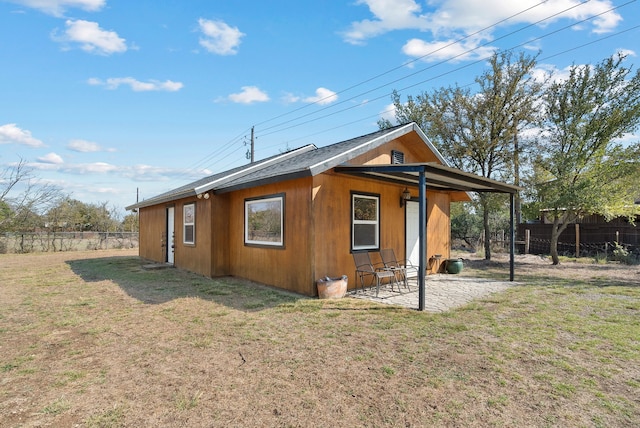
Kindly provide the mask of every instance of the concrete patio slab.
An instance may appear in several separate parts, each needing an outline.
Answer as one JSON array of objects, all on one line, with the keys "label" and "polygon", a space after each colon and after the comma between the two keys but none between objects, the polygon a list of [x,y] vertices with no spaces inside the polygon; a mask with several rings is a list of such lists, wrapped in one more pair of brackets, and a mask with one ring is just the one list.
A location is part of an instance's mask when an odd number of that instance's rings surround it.
[{"label": "concrete patio slab", "polygon": [[[427,276],[425,287],[426,300],[425,305],[425,311],[432,312],[444,312],[509,288],[517,284],[516,282],[502,281],[443,274],[437,274]],[[389,286],[381,287],[378,297],[376,297],[375,288],[348,292],[348,296],[354,298],[365,299],[381,303],[406,307],[412,309],[418,309],[418,288],[416,279],[409,281],[410,291],[402,287],[400,291],[392,291]]]}]

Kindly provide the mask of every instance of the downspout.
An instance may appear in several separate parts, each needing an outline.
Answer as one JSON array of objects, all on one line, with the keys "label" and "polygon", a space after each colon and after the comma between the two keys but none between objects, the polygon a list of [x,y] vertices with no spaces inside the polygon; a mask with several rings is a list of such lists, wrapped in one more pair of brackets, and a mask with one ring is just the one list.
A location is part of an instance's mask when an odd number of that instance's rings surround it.
[{"label": "downspout", "polygon": [[424,311],[426,302],[425,295],[425,277],[426,273],[427,233],[426,227],[427,225],[426,212],[427,214],[426,197],[426,182],[425,171],[423,168],[419,173],[419,250],[418,273],[418,283],[419,291],[418,300],[418,311]]}]

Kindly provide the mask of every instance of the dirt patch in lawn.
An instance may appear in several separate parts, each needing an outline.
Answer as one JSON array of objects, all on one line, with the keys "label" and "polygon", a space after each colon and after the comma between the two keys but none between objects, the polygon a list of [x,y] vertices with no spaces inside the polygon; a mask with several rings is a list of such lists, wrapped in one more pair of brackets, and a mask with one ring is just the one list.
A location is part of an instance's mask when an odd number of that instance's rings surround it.
[{"label": "dirt patch in lawn", "polygon": [[[640,414],[640,267],[566,262],[557,268],[534,256],[520,257],[515,271],[520,285],[444,314],[430,314],[348,298],[333,302],[311,299],[234,278],[210,279],[175,269],[146,269],[134,250],[16,255],[0,255],[0,427],[72,426],[105,427],[128,426],[208,427],[213,426],[405,426],[639,426]],[[463,274],[503,278],[509,261],[498,256],[492,263],[467,257]]]}]

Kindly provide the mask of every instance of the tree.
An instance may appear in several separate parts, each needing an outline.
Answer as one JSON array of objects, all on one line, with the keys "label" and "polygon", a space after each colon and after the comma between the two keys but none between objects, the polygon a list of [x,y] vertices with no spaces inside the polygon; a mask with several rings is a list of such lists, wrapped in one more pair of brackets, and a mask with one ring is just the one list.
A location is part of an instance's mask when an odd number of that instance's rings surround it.
[{"label": "tree", "polygon": [[63,196],[59,188],[47,183],[43,184],[37,180],[33,173],[33,169],[29,168],[25,160],[20,159],[18,163],[7,167],[0,171],[0,232],[13,231],[28,231],[33,230],[41,225],[40,215]]},{"label": "tree", "polygon": [[548,85],[543,95],[544,114],[541,150],[534,163],[534,199],[552,213],[553,223],[550,239],[552,262],[558,265],[559,259],[557,247],[560,234],[571,224],[584,215],[598,213],[609,219],[618,216],[632,216],[634,212],[634,198],[637,194],[638,164],[640,160],[640,143],[624,147],[615,140],[635,131],[640,123],[640,72],[632,73],[632,69],[623,66],[625,55],[617,54],[594,66],[584,66],[572,65],[567,80],[558,80]]},{"label": "tree", "polygon": [[[535,100],[542,86],[530,74],[536,63],[535,58],[521,54],[515,58],[512,52],[495,53],[489,60],[489,68],[476,80],[480,90],[473,94],[469,88],[451,87],[438,89],[431,93],[424,93],[414,98],[409,96],[406,103],[401,102],[399,94],[395,92],[392,97],[396,111],[396,120],[400,123],[417,122],[449,162],[457,168],[489,178],[508,180],[518,183],[520,172],[518,167],[523,149],[523,131],[537,122]],[[480,202],[485,236],[485,259],[491,259],[490,234],[490,211],[497,204],[504,204],[505,199],[499,195],[481,194],[478,198]],[[390,126],[391,122],[384,120],[378,122],[381,129]]]},{"label": "tree", "polygon": [[120,226],[120,222],[114,218],[114,210],[108,208],[108,203],[104,202],[97,204],[90,204],[66,197],[58,202],[58,203],[47,211],[46,216],[48,226],[51,231],[93,231],[104,232],[117,230]]},{"label": "tree", "polygon": [[139,232],[139,217],[137,212],[133,213],[125,215],[121,223],[121,227],[123,231],[130,232]]},{"label": "tree", "polygon": [[475,252],[478,240],[482,233],[482,220],[477,214],[476,216],[473,202],[460,202],[451,205],[450,215],[451,217],[451,239],[456,240],[463,241],[471,250]]}]

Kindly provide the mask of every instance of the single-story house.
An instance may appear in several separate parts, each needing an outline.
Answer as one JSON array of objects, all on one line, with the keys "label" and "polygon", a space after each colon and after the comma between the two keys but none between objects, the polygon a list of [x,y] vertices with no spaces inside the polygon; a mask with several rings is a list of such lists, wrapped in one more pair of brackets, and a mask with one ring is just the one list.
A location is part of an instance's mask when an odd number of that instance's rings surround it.
[{"label": "single-story house", "polygon": [[444,259],[450,257],[450,206],[452,202],[469,200],[469,191],[509,192],[513,197],[518,187],[466,173],[450,167],[418,126],[410,123],[322,147],[311,144],[213,175],[127,207],[139,212],[141,258],[166,263],[210,277],[236,276],[311,296],[317,295],[316,279],[346,274],[350,279],[349,288],[355,287],[353,252],[364,250],[375,252],[383,248],[393,248],[398,259],[410,259],[422,267],[418,276],[422,296],[424,296],[424,274],[429,259],[438,253]]}]

